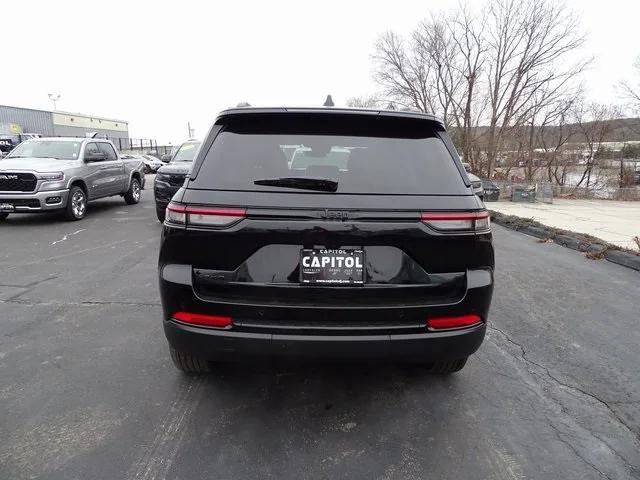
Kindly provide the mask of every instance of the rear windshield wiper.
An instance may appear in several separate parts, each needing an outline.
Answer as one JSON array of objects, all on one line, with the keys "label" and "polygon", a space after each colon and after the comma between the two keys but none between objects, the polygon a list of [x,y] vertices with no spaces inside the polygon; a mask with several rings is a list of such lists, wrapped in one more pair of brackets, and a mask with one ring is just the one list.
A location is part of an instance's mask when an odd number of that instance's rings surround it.
[{"label": "rear windshield wiper", "polygon": [[338,182],[334,180],[322,178],[294,177],[280,177],[282,178],[262,179],[254,180],[254,184],[258,185],[273,186],[289,188],[294,188],[310,190],[334,192],[337,190]]}]

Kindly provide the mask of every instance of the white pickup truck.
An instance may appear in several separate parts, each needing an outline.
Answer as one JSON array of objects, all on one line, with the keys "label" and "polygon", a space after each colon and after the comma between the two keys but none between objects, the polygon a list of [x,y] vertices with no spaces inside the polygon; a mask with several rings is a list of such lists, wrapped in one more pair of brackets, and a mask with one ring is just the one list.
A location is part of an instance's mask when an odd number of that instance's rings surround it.
[{"label": "white pickup truck", "polygon": [[6,219],[10,213],[24,213],[50,211],[62,211],[68,220],[79,220],[85,217],[88,202],[100,198],[117,195],[122,196],[127,204],[138,204],[145,181],[144,163],[138,159],[123,161],[110,141],[93,138],[66,138],[36,138],[23,142],[0,161],[0,221]]}]

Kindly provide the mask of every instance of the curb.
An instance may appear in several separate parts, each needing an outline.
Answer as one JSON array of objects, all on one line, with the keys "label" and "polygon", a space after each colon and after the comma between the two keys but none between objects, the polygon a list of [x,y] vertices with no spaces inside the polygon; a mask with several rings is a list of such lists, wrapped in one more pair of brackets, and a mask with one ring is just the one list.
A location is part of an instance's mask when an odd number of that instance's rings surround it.
[{"label": "curb", "polygon": [[573,232],[548,227],[526,218],[505,215],[490,209],[491,221],[504,227],[544,240],[550,240],[559,245],[578,251],[586,253],[590,258],[595,259],[603,258],[610,262],[635,270],[640,272],[640,256],[628,251],[623,250],[616,246],[602,241],[598,242],[594,238]]}]

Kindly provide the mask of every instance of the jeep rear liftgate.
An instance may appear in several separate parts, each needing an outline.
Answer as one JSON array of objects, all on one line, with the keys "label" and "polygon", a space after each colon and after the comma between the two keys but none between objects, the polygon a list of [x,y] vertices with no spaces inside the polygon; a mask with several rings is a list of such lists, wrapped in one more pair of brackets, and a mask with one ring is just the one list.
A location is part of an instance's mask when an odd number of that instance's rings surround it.
[{"label": "jeep rear liftgate", "polygon": [[308,356],[367,357],[403,356],[415,360],[438,363],[441,371],[457,371],[483,340],[493,285],[493,253],[488,213],[474,193],[440,123],[426,116],[328,111],[306,113],[241,111],[222,115],[203,144],[187,182],[167,207],[160,262],[161,286],[166,332],[180,367],[186,357],[218,361],[249,354]]}]

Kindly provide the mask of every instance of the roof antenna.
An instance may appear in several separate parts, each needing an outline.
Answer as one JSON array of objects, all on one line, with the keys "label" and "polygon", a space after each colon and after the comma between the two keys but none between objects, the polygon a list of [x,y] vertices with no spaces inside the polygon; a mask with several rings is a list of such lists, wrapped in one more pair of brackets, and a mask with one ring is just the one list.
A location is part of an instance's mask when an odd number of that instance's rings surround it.
[{"label": "roof antenna", "polygon": [[327,95],[326,99],[323,105],[323,106],[327,107],[331,107],[335,106],[335,105],[330,94],[328,95]]}]

